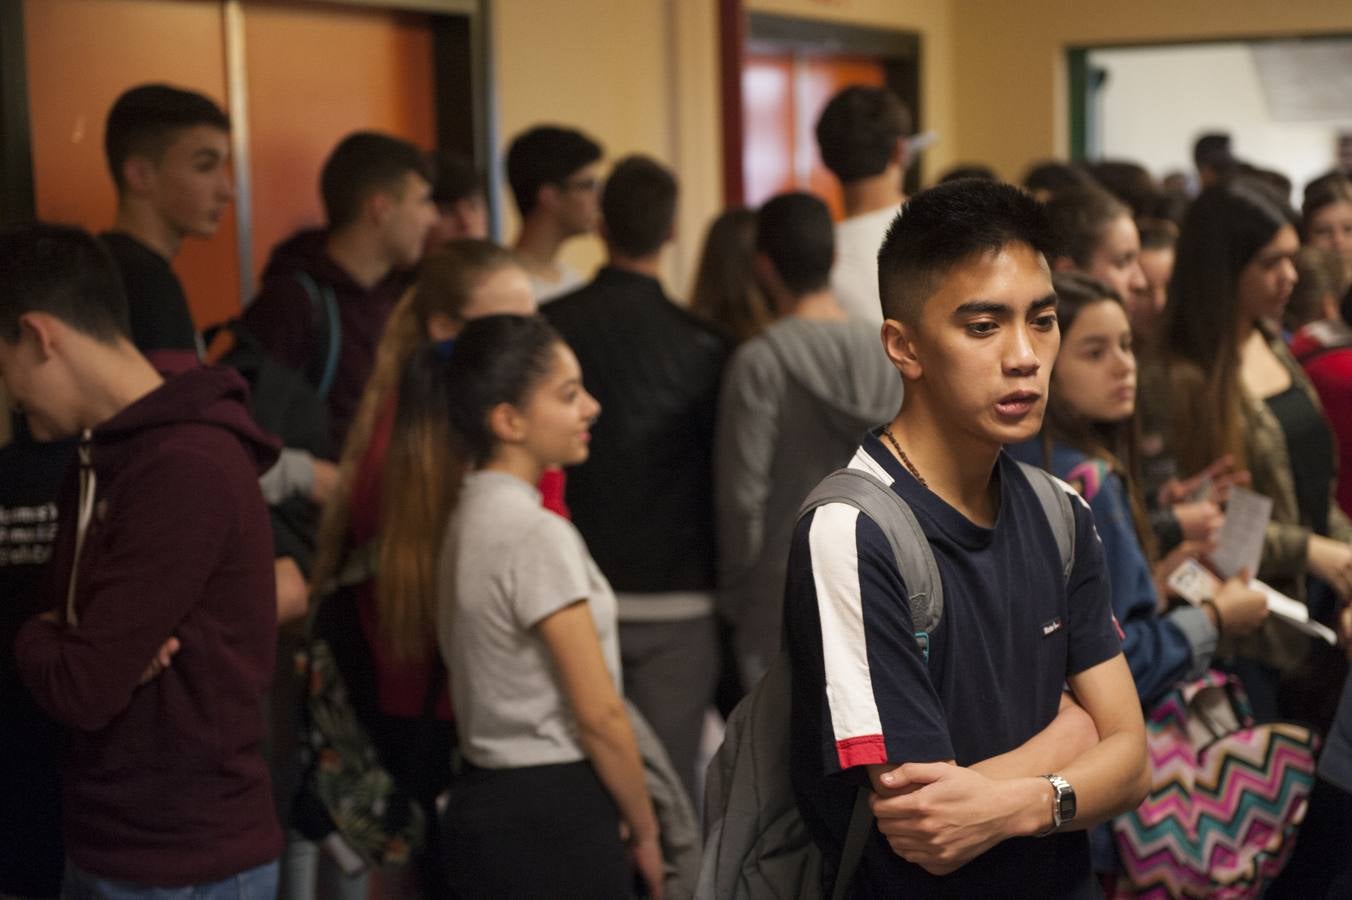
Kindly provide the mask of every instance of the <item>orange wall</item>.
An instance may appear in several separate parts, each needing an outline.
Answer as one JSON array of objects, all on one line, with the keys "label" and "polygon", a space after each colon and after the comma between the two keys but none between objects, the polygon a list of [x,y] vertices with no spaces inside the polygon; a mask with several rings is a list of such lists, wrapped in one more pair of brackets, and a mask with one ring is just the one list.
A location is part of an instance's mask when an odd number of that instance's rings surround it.
[{"label": "orange wall", "polygon": [[323,224],[318,176],[324,160],[340,138],[357,129],[383,130],[429,149],[435,144],[432,40],[426,17],[365,10],[252,2],[245,4],[245,36],[252,184],[253,272],[260,272],[272,248],[299,228]]},{"label": "orange wall", "polygon": [[[226,92],[224,47],[220,7],[218,0],[29,0],[23,5],[37,214],[44,219],[80,225],[95,232],[112,226],[116,207],[115,191],[104,160],[103,139],[105,115],[120,92],[141,82],[162,81],[202,92],[224,105]],[[238,310],[238,264],[234,216],[230,212],[211,241],[188,240],[174,263],[199,326],[222,320]]]}]

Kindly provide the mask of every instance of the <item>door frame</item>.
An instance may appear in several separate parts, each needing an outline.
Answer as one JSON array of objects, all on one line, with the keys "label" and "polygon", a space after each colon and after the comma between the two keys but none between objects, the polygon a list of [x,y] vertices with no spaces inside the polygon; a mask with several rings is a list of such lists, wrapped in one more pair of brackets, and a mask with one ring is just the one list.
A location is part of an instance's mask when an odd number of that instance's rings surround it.
[{"label": "door frame", "polygon": [[[923,66],[923,37],[916,31],[861,26],[745,10],[745,0],[719,0],[720,46],[720,83],[722,103],[723,188],[725,206],[743,205],[746,196],[743,163],[745,140],[742,94],[742,79],[747,52],[847,55],[869,56],[878,59],[885,71],[887,84],[912,111],[914,131],[921,132],[924,119],[920,88]],[[907,193],[919,190],[919,166],[910,166],[904,176]]]}]

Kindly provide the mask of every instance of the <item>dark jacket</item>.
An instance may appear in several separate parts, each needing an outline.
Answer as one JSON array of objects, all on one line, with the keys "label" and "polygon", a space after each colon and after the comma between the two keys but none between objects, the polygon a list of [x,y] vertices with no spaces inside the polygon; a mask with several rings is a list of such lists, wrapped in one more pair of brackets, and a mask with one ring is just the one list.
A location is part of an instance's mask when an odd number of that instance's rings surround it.
[{"label": "dark jacket", "polygon": [[569,472],[566,501],[595,561],[618,592],[713,591],[715,582],[712,483],[712,445],[719,381],[731,347],[723,336],[666,298],[657,279],[607,266],[590,284],[545,306],[542,311],[577,353],[586,386],[603,408],[593,431],[589,461]]},{"label": "dark jacket", "polygon": [[[259,749],[264,735],[263,695],[272,674],[276,619],[271,539],[257,477],[276,458],[276,444],[258,429],[247,413],[245,385],[234,371],[198,367],[170,379],[83,438],[80,449],[94,475],[92,482],[73,466],[61,494],[58,541],[53,553],[50,605],[68,622],[67,590],[74,567],[73,625],[33,619],[22,626],[14,647],[19,672],[42,708],[74,730],[63,773],[63,828],[68,856],[78,868],[106,878],[165,887],[215,881],[274,859],[282,849],[266,765]],[[182,642],[170,668],[144,685],[138,683],[152,656],[171,634]],[[81,488],[94,500],[80,552],[75,546]]]},{"label": "dark jacket", "polygon": [[324,309],[320,309],[296,273],[306,273],[321,290],[331,290],[339,312],[338,367],[327,397],[333,447],[340,448],[374,363],[375,352],[390,312],[408,283],[407,273],[395,273],[369,290],[360,285],[325,253],[326,232],[306,229],[276,247],[262,274],[262,287],[241,319],[278,362],[304,375],[317,387],[324,357],[334,336],[326,321]]}]

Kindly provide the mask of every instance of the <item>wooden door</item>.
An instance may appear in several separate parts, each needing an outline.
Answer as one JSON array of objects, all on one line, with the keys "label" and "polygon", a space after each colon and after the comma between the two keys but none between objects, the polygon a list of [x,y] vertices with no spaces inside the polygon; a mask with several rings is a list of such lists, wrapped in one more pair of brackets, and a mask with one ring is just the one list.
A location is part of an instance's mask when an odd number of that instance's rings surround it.
[{"label": "wooden door", "polygon": [[[116,209],[116,195],[103,151],[104,122],[114,100],[127,88],[146,82],[163,82],[200,92],[226,107],[226,68],[221,3],[217,0],[26,0],[23,10],[36,212],[42,220],[75,224],[97,233],[112,226]],[[188,239],[174,264],[199,327],[227,318],[239,309],[237,232],[232,208],[211,240]]]},{"label": "wooden door", "polygon": [[811,191],[826,201],[837,221],[843,214],[840,185],[821,162],[815,136],[816,122],[828,102],[838,91],[849,85],[885,86],[887,73],[881,61],[860,57],[806,55],[799,53],[767,54],[748,54],[743,67],[744,170],[746,202],[756,206],[775,194],[791,190]]},{"label": "wooden door", "polygon": [[260,273],[273,247],[300,228],[323,224],[318,181],[323,162],[338,141],[353,130],[366,129],[388,132],[430,150],[436,143],[432,30],[428,17],[383,11],[254,1],[244,5],[252,186],[253,270]]},{"label": "wooden door", "polygon": [[[239,238],[233,207],[211,240],[187,239],[174,263],[199,328],[239,314],[242,276],[251,284],[274,246],[299,228],[323,224],[318,185],[322,163],[337,141],[355,129],[375,129],[401,136],[428,150],[436,144],[433,26],[430,16],[312,3],[251,0],[243,4],[243,50],[247,121],[232,123],[248,134],[248,170],[251,183],[248,237],[252,271],[241,274]],[[201,92],[229,110],[225,3],[221,0],[24,0],[25,42],[36,210],[40,219],[77,224],[96,232],[112,226],[116,196],[103,154],[103,129],[107,113],[118,94],[139,83],[162,82]]]}]

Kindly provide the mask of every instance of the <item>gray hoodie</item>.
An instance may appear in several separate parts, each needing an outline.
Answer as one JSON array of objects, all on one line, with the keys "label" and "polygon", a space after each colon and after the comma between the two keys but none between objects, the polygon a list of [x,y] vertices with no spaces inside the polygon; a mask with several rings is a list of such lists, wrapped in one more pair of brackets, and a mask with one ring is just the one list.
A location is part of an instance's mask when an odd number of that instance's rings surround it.
[{"label": "gray hoodie", "polygon": [[715,441],[715,493],[720,611],[733,626],[739,668],[748,689],[756,682],[779,647],[786,565],[798,507],[805,496],[825,475],[846,464],[868,430],[893,419],[901,403],[901,377],[884,354],[877,325],[859,321],[821,321],[788,317],[738,348],[724,375]]}]

